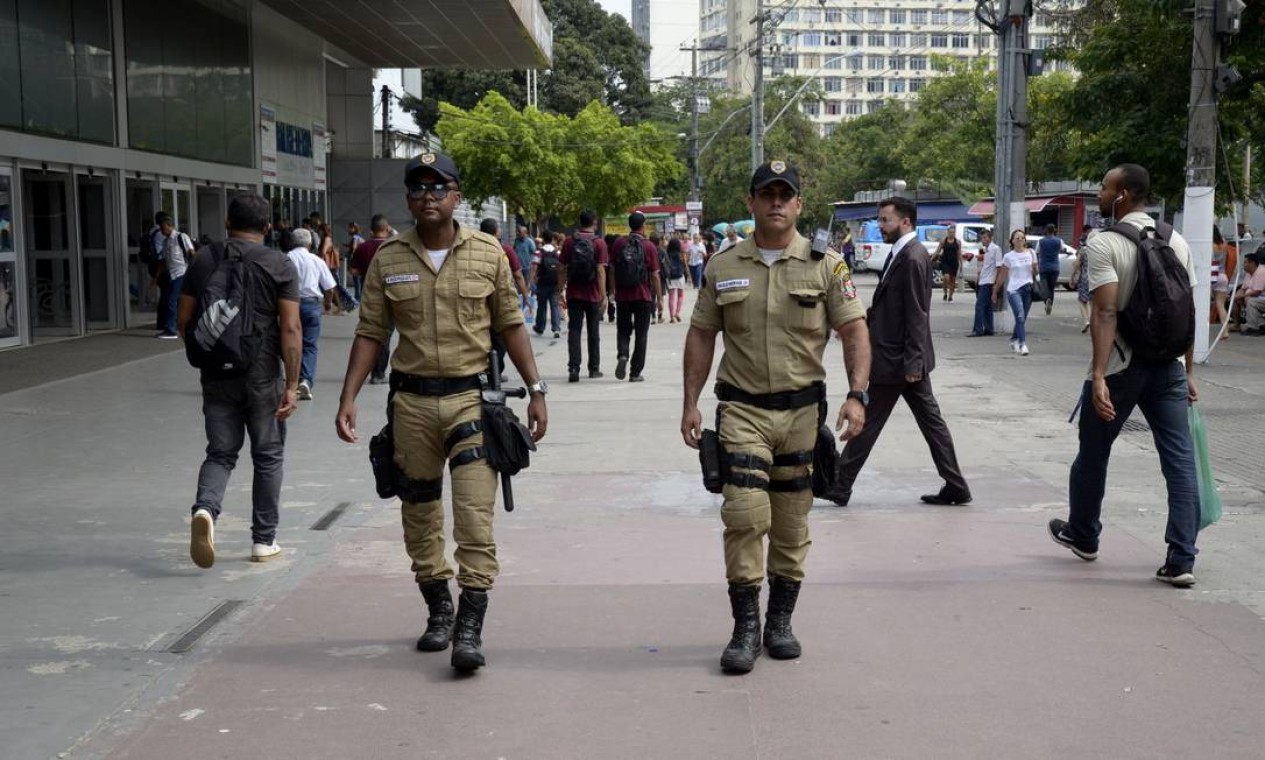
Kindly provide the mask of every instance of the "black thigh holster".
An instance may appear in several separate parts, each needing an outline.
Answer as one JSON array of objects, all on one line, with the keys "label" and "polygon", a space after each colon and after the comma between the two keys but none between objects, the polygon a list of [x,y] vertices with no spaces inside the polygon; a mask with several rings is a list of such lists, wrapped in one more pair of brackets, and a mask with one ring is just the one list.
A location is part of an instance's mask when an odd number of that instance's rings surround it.
[{"label": "black thigh holster", "polygon": [[409,479],[394,461],[393,404],[394,392],[388,396],[387,413],[388,422],[378,434],[371,438],[369,446],[369,456],[375,482],[375,489],[380,498],[387,499],[398,496],[402,501],[413,503],[426,503],[442,498],[443,478],[427,479]]}]

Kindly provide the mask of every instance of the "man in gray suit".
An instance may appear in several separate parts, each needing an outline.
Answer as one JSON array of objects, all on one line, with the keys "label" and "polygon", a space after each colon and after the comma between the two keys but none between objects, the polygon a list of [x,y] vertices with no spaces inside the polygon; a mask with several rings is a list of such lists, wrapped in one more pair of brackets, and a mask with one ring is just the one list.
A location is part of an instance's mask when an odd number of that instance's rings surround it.
[{"label": "man in gray suit", "polygon": [[868,314],[872,361],[865,424],[860,434],[848,441],[838,460],[835,484],[826,497],[840,506],[847,506],[854,483],[899,398],[904,398],[929,446],[934,463],[945,483],[938,493],[923,495],[921,499],[928,504],[953,505],[969,503],[972,497],[957,462],[953,441],[935,398],[929,376],[935,365],[929,322],[931,291],[931,258],[916,236],[917,204],[902,197],[892,197],[880,202],[878,223],[885,241],[894,247],[880,274],[880,282],[874,294]]}]

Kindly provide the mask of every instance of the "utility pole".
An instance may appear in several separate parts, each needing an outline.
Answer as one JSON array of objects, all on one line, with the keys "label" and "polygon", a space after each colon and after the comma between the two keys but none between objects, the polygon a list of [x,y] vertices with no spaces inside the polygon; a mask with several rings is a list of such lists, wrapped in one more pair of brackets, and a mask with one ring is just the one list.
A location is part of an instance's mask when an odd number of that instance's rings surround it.
[{"label": "utility pole", "polygon": [[764,120],[763,116],[764,98],[763,58],[764,54],[764,40],[766,17],[762,0],[756,0],[756,35],[754,45],[754,81],[751,116],[751,134],[752,146],[751,161],[753,173],[764,161]]},{"label": "utility pole", "polygon": [[391,131],[390,112],[391,91],[387,85],[383,85],[380,90],[382,118],[381,138],[382,142],[381,147],[381,158],[392,158],[390,129]]},{"label": "utility pole", "polygon": [[999,81],[996,120],[996,144],[994,232],[1008,241],[1011,230],[1026,227],[1025,199],[1026,195],[1027,113],[1026,107],[1028,67],[1027,63],[1031,52],[1028,48],[1028,22],[1032,6],[1025,0],[998,0]]},{"label": "utility pole", "polygon": [[1209,347],[1210,281],[1212,249],[1211,229],[1215,223],[1216,147],[1217,133],[1217,95],[1214,82],[1219,54],[1219,41],[1215,30],[1216,4],[1225,0],[1194,0],[1193,43],[1187,141],[1186,184],[1183,208],[1183,235],[1191,248],[1197,284],[1194,289],[1195,317],[1195,338],[1194,355],[1199,362],[1206,361]]},{"label": "utility pole", "polygon": [[684,51],[689,50],[692,55],[690,86],[691,110],[691,127],[688,166],[690,173],[690,184],[689,199],[694,202],[699,200],[701,185],[700,179],[701,171],[699,164],[699,101],[700,95],[699,91],[698,54],[701,48],[696,44],[692,46],[681,45],[680,50]]}]

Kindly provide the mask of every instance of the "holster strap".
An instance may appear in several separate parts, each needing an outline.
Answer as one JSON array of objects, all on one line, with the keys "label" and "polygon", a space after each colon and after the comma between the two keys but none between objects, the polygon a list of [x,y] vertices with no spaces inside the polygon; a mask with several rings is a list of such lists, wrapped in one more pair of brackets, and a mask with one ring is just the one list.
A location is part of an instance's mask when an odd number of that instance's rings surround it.
[{"label": "holster strap", "polygon": [[747,453],[726,453],[726,457],[729,467],[738,467],[750,470],[757,470],[766,473],[771,469],[770,462],[755,455]]},{"label": "holster strap", "polygon": [[429,378],[412,375],[392,370],[390,374],[390,390],[423,396],[445,396],[482,388],[479,375],[459,378]]},{"label": "holster strap", "polygon": [[750,488],[765,490],[769,489],[769,481],[758,473],[754,472],[742,472],[730,470],[725,476],[726,482],[737,487]]},{"label": "holster strap", "polygon": [[798,492],[812,489],[812,480],[811,476],[806,475],[787,480],[777,479],[771,480],[769,484],[769,490],[773,492]]},{"label": "holster strap", "polygon": [[397,493],[401,500],[412,503],[426,503],[442,499],[443,476],[433,479],[412,479],[407,477],[401,472],[397,470],[397,482],[396,487]]},{"label": "holster strap", "polygon": [[813,462],[814,451],[810,450],[809,451],[793,452],[774,455],[773,466],[780,467],[789,467],[807,465]]},{"label": "holster strap", "polygon": [[768,410],[792,410],[815,404],[824,398],[825,390],[824,383],[817,383],[802,390],[765,394],[751,394],[727,383],[718,382],[715,387],[716,396],[721,401],[742,403]]},{"label": "holster strap", "polygon": [[482,431],[483,427],[481,421],[476,419],[461,424],[456,427],[445,440],[444,445],[446,454],[450,454],[455,446],[462,441]]},{"label": "holster strap", "polygon": [[465,450],[450,459],[449,467],[450,471],[454,471],[458,467],[486,458],[487,454],[483,447],[475,447]]}]

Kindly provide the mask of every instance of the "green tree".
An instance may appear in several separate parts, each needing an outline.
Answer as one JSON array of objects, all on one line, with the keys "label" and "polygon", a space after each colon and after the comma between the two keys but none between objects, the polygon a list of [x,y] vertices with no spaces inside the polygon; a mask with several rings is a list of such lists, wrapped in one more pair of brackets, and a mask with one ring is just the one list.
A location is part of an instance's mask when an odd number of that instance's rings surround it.
[{"label": "green tree", "polygon": [[904,155],[896,148],[909,127],[914,113],[899,101],[889,100],[876,111],[840,123],[832,135],[825,140],[823,148],[826,168],[823,194],[829,202],[851,200],[858,191],[883,189],[893,179],[906,177],[907,172]]},{"label": "green tree", "polygon": [[929,80],[917,99],[912,118],[897,144],[908,173],[905,179],[910,187],[929,187],[953,193],[961,197],[981,196],[991,192],[995,165],[996,75],[989,71],[987,60],[952,61],[936,58],[934,64],[948,72]]}]

